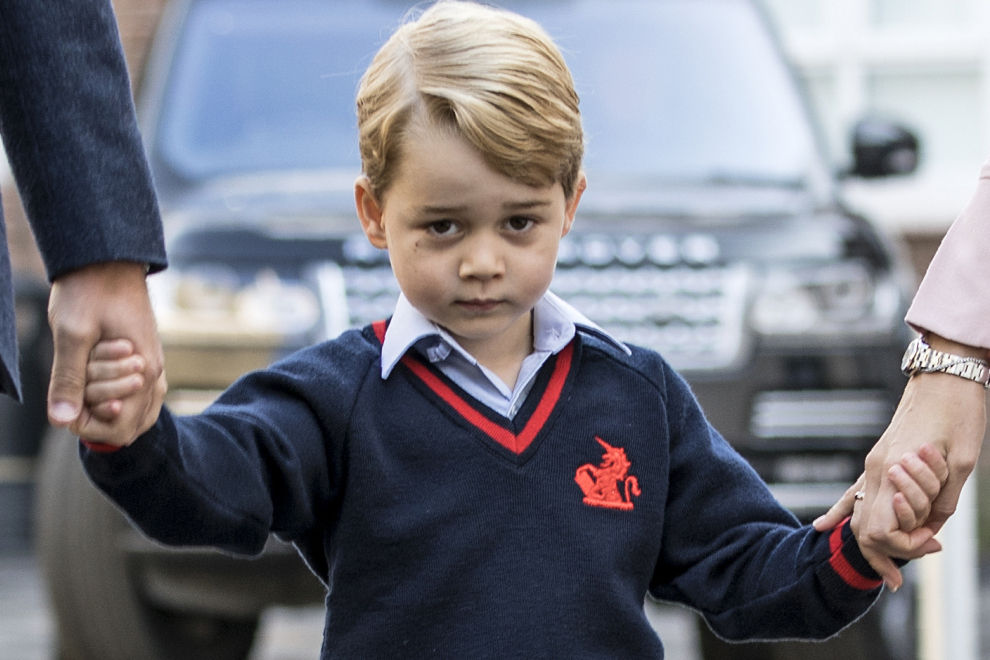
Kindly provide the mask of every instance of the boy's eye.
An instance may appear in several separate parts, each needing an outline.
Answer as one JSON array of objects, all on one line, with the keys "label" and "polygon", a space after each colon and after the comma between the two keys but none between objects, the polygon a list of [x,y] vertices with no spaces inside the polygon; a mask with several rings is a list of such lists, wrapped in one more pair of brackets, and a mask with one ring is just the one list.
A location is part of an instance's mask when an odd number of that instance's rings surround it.
[{"label": "boy's eye", "polygon": [[508,228],[513,231],[523,231],[530,228],[534,224],[534,220],[532,218],[523,216],[513,216],[508,219],[507,224]]},{"label": "boy's eye", "polygon": [[440,220],[429,223],[428,227],[428,231],[432,234],[439,236],[443,236],[452,234],[456,228],[455,224],[449,220]]}]

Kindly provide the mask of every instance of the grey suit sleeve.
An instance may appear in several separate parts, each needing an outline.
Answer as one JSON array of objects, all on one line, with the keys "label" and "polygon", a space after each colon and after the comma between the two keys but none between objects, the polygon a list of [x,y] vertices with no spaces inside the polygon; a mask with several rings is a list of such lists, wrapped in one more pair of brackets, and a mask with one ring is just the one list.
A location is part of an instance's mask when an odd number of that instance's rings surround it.
[{"label": "grey suit sleeve", "polygon": [[0,133],[50,279],[89,264],[110,261],[130,261],[149,264],[153,272],[166,266],[163,235],[158,206],[135,117],[130,85],[114,14],[109,0],[60,0],[46,3],[35,0],[3,0],[0,4]]}]

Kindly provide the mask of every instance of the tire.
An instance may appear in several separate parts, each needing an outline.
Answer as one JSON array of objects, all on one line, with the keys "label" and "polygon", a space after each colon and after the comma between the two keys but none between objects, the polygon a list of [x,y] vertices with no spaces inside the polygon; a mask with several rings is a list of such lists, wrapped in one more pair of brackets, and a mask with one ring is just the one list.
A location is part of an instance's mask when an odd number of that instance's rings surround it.
[{"label": "tire", "polygon": [[141,595],[136,567],[125,552],[127,534],[133,534],[125,518],[90,484],[80,465],[77,440],[64,430],[53,430],[44,440],[38,477],[36,503],[36,546],[40,566],[55,620],[59,660],[175,660],[240,660],[248,656],[258,625],[257,618],[230,620],[207,615],[157,608]]}]

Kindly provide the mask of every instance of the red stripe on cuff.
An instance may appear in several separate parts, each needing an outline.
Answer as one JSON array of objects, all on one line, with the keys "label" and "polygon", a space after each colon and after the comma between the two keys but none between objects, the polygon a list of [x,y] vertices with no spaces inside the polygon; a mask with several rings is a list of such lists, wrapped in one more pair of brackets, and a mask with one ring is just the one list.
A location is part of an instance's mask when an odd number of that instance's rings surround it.
[{"label": "red stripe on cuff", "polygon": [[843,543],[842,538],[842,530],[848,524],[850,519],[846,517],[832,532],[829,538],[829,545],[831,553],[829,561],[831,567],[844,582],[851,587],[864,591],[875,589],[882,584],[882,580],[870,578],[863,575],[851,565],[842,552]]},{"label": "red stripe on cuff", "polygon": [[87,440],[80,437],[80,442],[89,450],[96,453],[113,453],[121,449],[121,446]]}]

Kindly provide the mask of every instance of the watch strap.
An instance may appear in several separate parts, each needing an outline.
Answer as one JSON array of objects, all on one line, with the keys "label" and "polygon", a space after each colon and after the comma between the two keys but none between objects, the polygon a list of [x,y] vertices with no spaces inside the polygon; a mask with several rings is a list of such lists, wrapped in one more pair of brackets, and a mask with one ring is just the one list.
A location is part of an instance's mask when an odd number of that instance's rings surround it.
[{"label": "watch strap", "polygon": [[990,364],[987,360],[970,356],[963,356],[936,350],[919,337],[912,342],[915,346],[907,350],[912,354],[909,361],[904,365],[903,370],[906,375],[912,375],[916,373],[945,373],[957,376],[980,383],[986,388],[990,388]]}]

